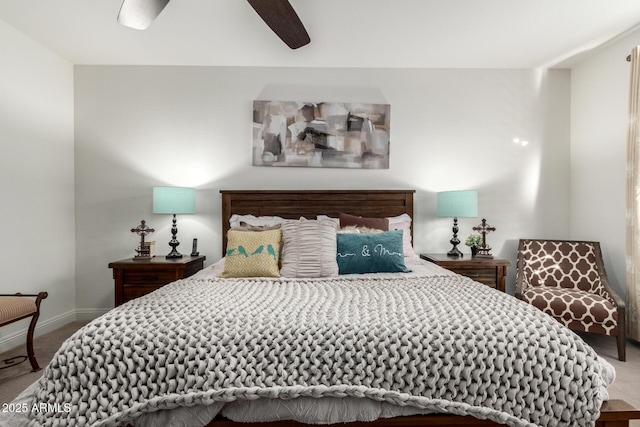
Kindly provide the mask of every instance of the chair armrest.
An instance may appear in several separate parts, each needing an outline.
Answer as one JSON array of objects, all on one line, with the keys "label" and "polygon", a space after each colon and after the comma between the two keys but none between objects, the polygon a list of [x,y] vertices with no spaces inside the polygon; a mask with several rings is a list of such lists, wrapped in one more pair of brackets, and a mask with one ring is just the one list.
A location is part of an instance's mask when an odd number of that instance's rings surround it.
[{"label": "chair armrest", "polygon": [[43,291],[44,292],[39,292],[37,295],[35,303],[39,313],[40,309],[40,305],[42,300],[47,298],[48,297],[48,293]]},{"label": "chair armrest", "polygon": [[614,301],[618,309],[625,309],[625,303],[622,298],[618,295],[609,282],[605,271],[604,270],[604,264],[601,269],[599,267],[599,274],[601,282],[605,290]]},{"label": "chair armrest", "polygon": [[524,249],[524,241],[520,240],[518,249],[516,265],[516,279],[515,294],[514,296],[518,299],[522,300],[523,294],[528,286],[528,280],[524,274],[524,261],[522,253]]},{"label": "chair armrest", "polygon": [[[516,270],[516,281],[515,292],[514,296],[518,299],[522,300],[523,298],[523,294],[527,287],[525,283],[524,284],[525,280],[522,276],[521,270]],[[519,265],[518,268],[520,268]]]},{"label": "chair armrest", "polygon": [[595,246],[596,263],[597,271],[604,289],[613,300],[618,309],[625,310],[625,304],[622,298],[618,295],[610,284],[608,280],[604,263],[599,243],[597,244]]},{"label": "chair armrest", "polygon": [[601,283],[605,290],[613,301],[617,308],[618,319],[618,334],[617,338],[618,342],[618,354],[621,361],[625,361],[625,348],[624,343],[626,339],[626,311],[625,304],[622,298],[617,294],[609,283],[601,254],[596,260],[599,275],[601,280]]},{"label": "chair armrest", "polygon": [[0,294],[0,297],[5,296],[10,296],[14,297],[18,296],[31,297],[35,297],[42,296],[42,300],[48,297],[48,293],[46,292],[40,292],[37,294],[25,294],[18,292],[16,293],[10,293],[8,294],[4,293]]}]

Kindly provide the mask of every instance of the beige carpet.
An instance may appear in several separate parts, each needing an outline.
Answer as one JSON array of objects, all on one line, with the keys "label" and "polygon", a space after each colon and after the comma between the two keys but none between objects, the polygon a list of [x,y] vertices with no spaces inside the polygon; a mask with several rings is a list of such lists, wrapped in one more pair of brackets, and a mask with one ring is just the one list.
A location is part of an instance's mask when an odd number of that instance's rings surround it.
[{"label": "beige carpet", "polygon": [[[38,372],[31,372],[31,366],[28,360],[24,362],[12,367],[0,370],[0,404],[12,401],[12,400],[32,383],[39,379],[42,374],[42,370]],[[38,337],[34,339],[34,350],[36,358],[40,367],[43,368],[49,363],[55,352],[61,345],[65,339],[87,323],[86,321],[78,321],[67,324],[63,327]],[[0,353],[0,361],[18,355],[26,355],[26,345],[24,345],[4,353]]]},{"label": "beige carpet", "polygon": [[[583,334],[582,336],[600,355],[613,364],[616,369],[617,379],[609,389],[610,397],[614,399],[622,399],[640,409],[640,344],[631,340],[627,344],[627,362],[621,362],[617,360],[617,353],[616,342],[614,338],[602,336]],[[19,365],[6,369],[0,370],[0,404],[12,401],[22,391],[40,377],[41,371],[32,374],[29,362],[25,361]],[[69,324],[59,329],[43,335],[34,340],[35,351],[38,362],[41,367],[46,366],[63,341],[87,322],[77,321]],[[0,361],[18,354],[26,354],[26,349],[21,347],[0,355]],[[640,420],[631,422],[632,427],[640,427]]]},{"label": "beige carpet", "polygon": [[[617,358],[617,352],[616,339],[600,335],[590,334],[580,334],[587,343],[591,345],[598,354],[603,357],[615,367],[616,371],[616,379],[608,390],[611,399],[621,399],[626,401],[635,407],[640,409],[640,343],[633,341],[627,341],[626,356],[626,362],[620,362]],[[635,420],[630,422],[630,426],[635,427],[640,427],[640,420]]]}]

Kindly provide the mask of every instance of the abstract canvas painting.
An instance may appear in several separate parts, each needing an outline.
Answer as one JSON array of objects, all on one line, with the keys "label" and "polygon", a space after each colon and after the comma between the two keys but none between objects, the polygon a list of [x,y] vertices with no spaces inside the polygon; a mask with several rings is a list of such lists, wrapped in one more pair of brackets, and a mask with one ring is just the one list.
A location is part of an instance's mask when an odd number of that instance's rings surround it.
[{"label": "abstract canvas painting", "polygon": [[253,104],[253,166],[265,166],[386,169],[389,165],[390,123],[390,104],[272,101],[255,100]]}]

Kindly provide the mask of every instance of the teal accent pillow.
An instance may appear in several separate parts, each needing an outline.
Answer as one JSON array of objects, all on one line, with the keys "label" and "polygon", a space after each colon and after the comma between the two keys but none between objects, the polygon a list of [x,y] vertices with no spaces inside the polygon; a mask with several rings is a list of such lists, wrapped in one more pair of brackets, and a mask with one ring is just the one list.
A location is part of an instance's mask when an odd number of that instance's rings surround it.
[{"label": "teal accent pillow", "polygon": [[403,244],[403,230],[393,230],[380,233],[369,234],[337,233],[337,261],[340,274],[351,274],[393,272],[411,272],[404,263]]}]

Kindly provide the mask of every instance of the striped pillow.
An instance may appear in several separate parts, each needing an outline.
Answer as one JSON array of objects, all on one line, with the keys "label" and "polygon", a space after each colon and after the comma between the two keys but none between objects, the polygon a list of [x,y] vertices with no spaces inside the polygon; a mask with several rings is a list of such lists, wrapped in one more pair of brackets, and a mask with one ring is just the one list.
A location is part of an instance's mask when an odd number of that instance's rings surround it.
[{"label": "striped pillow", "polygon": [[336,232],[335,225],[330,221],[302,220],[285,221],[282,225],[283,246],[281,276],[286,277],[304,277],[308,278],[317,277],[329,277],[338,275],[338,267],[336,259]]}]

